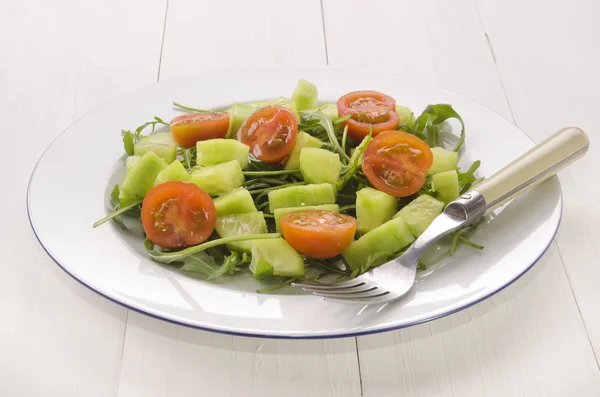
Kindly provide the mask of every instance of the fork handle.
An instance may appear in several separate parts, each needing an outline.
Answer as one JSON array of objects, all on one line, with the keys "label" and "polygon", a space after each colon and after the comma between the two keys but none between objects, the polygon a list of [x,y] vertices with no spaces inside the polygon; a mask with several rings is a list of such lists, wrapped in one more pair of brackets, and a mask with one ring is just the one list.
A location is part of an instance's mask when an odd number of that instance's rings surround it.
[{"label": "fork handle", "polygon": [[486,203],[486,212],[494,209],[519,195],[534,186],[554,175],[559,171],[584,155],[589,147],[589,139],[584,131],[575,127],[568,127],[560,130],[532,148],[514,161],[474,187],[474,190],[482,195]]}]

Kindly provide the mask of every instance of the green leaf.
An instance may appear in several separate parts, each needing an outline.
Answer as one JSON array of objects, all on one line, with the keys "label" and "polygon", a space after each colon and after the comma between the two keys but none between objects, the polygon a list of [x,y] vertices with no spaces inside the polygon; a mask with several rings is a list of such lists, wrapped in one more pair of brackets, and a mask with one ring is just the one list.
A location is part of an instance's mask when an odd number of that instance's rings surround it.
[{"label": "green leaf", "polygon": [[328,140],[333,147],[335,152],[339,154],[342,160],[342,163],[347,163],[351,159],[345,152],[337,138],[335,132],[332,122],[322,111],[318,110],[319,111],[304,111],[300,112],[301,120],[309,122],[317,120],[317,125],[324,129],[327,135]]},{"label": "green leaf", "polygon": [[361,167],[362,157],[365,150],[367,146],[372,139],[371,133],[365,137],[359,145],[354,151],[348,163],[349,168],[340,178],[336,184],[337,191],[341,191],[346,183],[354,176]]},{"label": "green leaf", "polygon": [[427,135],[426,140],[431,147],[437,146],[437,141],[439,133],[441,130],[441,124],[447,120],[453,118],[457,119],[461,125],[461,130],[458,142],[452,150],[457,152],[464,143],[465,135],[465,125],[460,115],[453,109],[451,105],[445,104],[432,104],[434,105],[429,105],[415,121],[413,128],[408,131],[418,136],[424,137],[423,133],[427,131]]},{"label": "green leaf", "polygon": [[183,264],[179,270],[186,273],[193,273],[202,277],[203,278],[208,279],[209,275],[214,275],[220,269],[215,260],[215,259],[204,252],[200,252],[193,255],[188,256],[184,259]]},{"label": "green leaf", "polygon": [[113,189],[110,196],[112,205],[114,206],[119,205],[119,195],[120,193],[119,186],[120,185],[116,184]]},{"label": "green leaf", "polygon": [[462,194],[469,190],[472,185],[478,178],[474,175],[476,171],[480,166],[481,162],[478,160],[473,162],[469,169],[463,173],[458,171],[458,178],[461,195]]},{"label": "green leaf", "polygon": [[95,228],[105,223],[110,220],[127,212],[138,206],[142,203],[142,199],[122,208],[116,208],[115,211],[98,221],[93,224],[94,229]]},{"label": "green leaf", "polygon": [[124,146],[126,153],[130,156],[134,155],[134,138],[133,134],[129,131],[122,130],[123,134],[123,138],[122,138]]}]

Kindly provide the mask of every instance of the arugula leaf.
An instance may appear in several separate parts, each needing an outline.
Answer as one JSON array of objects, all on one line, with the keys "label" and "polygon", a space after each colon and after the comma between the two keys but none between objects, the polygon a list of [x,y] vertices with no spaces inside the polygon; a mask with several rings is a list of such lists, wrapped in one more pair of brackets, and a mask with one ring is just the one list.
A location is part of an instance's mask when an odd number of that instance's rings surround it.
[{"label": "arugula leaf", "polygon": [[134,155],[134,137],[132,133],[130,131],[126,130],[122,130],[123,136],[122,141],[123,139],[124,148],[129,157],[130,156]]},{"label": "arugula leaf", "polygon": [[138,206],[142,203],[142,200],[133,203],[122,208],[117,208],[111,213],[105,217],[98,221],[93,224],[94,229],[95,228],[105,223],[110,220],[112,220],[116,217]]},{"label": "arugula leaf", "polygon": [[431,147],[437,146],[437,141],[442,123],[447,120],[453,118],[457,119],[461,124],[461,132],[458,141],[452,151],[458,151],[463,144],[465,139],[465,126],[463,121],[459,114],[448,104],[432,104],[434,105],[429,105],[415,121],[413,128],[409,131],[422,139],[426,136],[422,132],[427,131],[426,141],[427,141]]},{"label": "arugula leaf", "polygon": [[332,122],[322,111],[318,110],[319,111],[304,111],[300,112],[302,122],[311,122],[317,121],[317,125],[321,127],[325,130],[328,139],[330,143],[333,147],[335,152],[339,154],[341,158],[343,163],[350,161],[350,158],[345,152],[342,148],[336,136],[334,128]]},{"label": "arugula leaf", "polygon": [[346,183],[355,175],[361,166],[362,156],[367,146],[372,139],[372,135],[370,134],[365,137],[359,145],[354,151],[351,158],[349,160],[348,165],[349,167],[336,183],[336,187],[338,191],[341,191]]},{"label": "arugula leaf", "polygon": [[214,258],[204,252],[200,252],[195,254],[187,256],[184,260],[182,265],[179,270],[183,272],[190,273],[194,273],[195,275],[199,275],[204,278],[208,278],[210,274],[215,274],[219,267],[216,262]]},{"label": "arugula leaf", "polygon": [[152,128],[150,133],[154,133],[156,126],[156,125],[161,124],[166,126],[170,126],[171,125],[165,122],[160,118],[155,116],[153,120],[145,123],[138,127],[135,131],[135,136],[134,136],[136,140],[140,138],[141,134],[146,127],[151,126]]},{"label": "arugula leaf", "polygon": [[463,173],[458,171],[458,178],[460,190],[460,195],[468,191],[472,185],[477,179],[477,178],[474,174],[480,166],[481,162],[478,160],[473,162],[469,169]]},{"label": "arugula leaf", "polygon": [[119,197],[120,191],[119,186],[120,185],[116,184],[113,189],[110,196],[112,205],[115,206],[119,205]]}]

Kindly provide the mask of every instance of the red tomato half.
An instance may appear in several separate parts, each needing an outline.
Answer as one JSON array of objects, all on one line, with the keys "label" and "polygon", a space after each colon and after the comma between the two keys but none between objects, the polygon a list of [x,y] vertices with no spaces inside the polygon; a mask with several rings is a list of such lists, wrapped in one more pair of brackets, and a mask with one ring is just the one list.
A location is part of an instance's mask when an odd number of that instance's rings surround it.
[{"label": "red tomato half", "polygon": [[258,159],[265,162],[274,164],[282,162],[289,154],[292,150],[294,146],[298,132],[298,125],[296,117],[289,109],[278,106],[269,106],[259,110],[246,119],[238,131],[237,140],[243,143],[250,147],[250,152]]},{"label": "red tomato half", "polygon": [[217,113],[200,113],[184,114],[173,119],[170,124],[172,134],[178,145],[186,149],[194,146],[196,142],[201,141],[218,138],[224,138],[228,130],[230,119],[230,114],[222,111]]},{"label": "red tomato half", "polygon": [[331,258],[339,254],[353,241],[356,230],[356,219],[350,216],[333,212],[320,210],[302,210],[281,216],[280,220],[282,232],[286,241],[297,251],[307,256],[322,259]]},{"label": "red tomato half", "polygon": [[183,182],[174,181],[156,185],[146,196],[142,205],[141,217],[144,230],[148,238],[154,243],[165,248],[181,248],[199,244],[206,240],[213,232],[216,222],[216,211],[212,200],[208,194],[194,184]]},{"label": "red tomato half", "polygon": [[338,113],[340,117],[350,114],[351,118],[341,124],[348,127],[348,135],[353,139],[359,142],[372,131],[373,137],[382,131],[397,129],[400,119],[395,110],[395,100],[388,95],[374,91],[355,91],[347,94],[341,97],[337,103]]},{"label": "red tomato half", "polygon": [[402,131],[386,131],[378,134],[368,145],[363,156],[362,168],[369,182],[377,189],[396,197],[405,197],[414,194],[423,186],[426,173],[431,167],[433,159],[432,153],[427,143],[415,136]]}]

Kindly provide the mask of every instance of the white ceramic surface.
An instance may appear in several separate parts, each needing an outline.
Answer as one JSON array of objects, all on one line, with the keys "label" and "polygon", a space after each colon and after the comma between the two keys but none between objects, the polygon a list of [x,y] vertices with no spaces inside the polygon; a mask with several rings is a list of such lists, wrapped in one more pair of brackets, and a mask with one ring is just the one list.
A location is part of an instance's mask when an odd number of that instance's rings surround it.
[{"label": "white ceramic surface", "polygon": [[250,277],[241,276],[209,283],[186,277],[151,261],[146,257],[141,238],[122,231],[112,223],[93,230],[91,225],[108,211],[106,204],[110,189],[123,173],[123,149],[120,137],[121,128],[132,129],[155,116],[168,120],[179,112],[171,107],[172,100],[202,108],[226,106],[232,102],[265,99],[291,94],[298,78],[308,79],[317,85],[321,100],[334,100],[346,92],[361,89],[372,89],[386,92],[418,113],[429,103],[451,103],[466,123],[467,139],[461,162],[463,167],[475,159],[483,160],[479,175],[489,175],[533,146],[532,141],[513,124],[482,106],[452,93],[413,81],[371,73],[324,67],[262,67],[211,71],[146,87],[116,99],[91,112],[67,129],[45,152],[35,169],[29,185],[28,206],[31,223],[39,240],[50,255],[65,271],[90,288],[108,298],[140,312],[180,324],[226,333],[271,337],[296,338],[338,337],[371,333],[409,326],[456,312],[488,297],[514,281],[539,259],[554,238],[560,220],[562,203],[558,179],[552,178],[525,195],[501,208],[479,228],[473,240],[486,246],[481,252],[462,246],[454,257],[443,260],[419,276],[416,284],[407,298],[390,305],[366,308],[329,302],[288,289],[274,294],[255,294],[258,284]]}]

